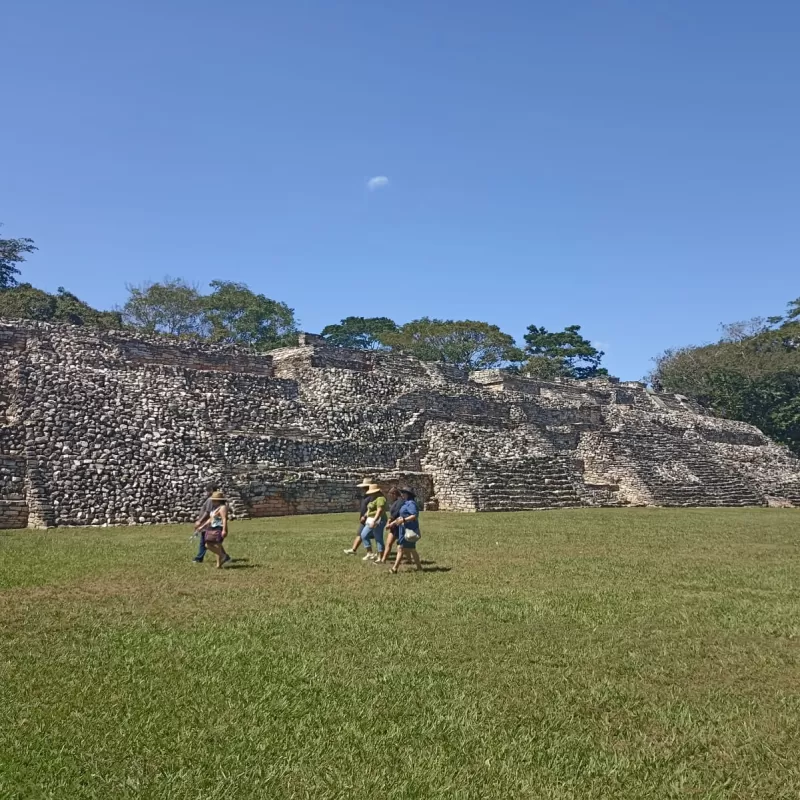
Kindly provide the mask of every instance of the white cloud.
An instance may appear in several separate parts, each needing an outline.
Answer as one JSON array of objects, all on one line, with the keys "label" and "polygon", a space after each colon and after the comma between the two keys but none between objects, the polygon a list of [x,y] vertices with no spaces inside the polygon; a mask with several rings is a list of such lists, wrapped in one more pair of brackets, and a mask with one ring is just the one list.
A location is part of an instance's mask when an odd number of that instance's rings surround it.
[{"label": "white cloud", "polygon": [[387,176],[378,175],[380,176],[375,176],[369,179],[366,184],[368,190],[373,191],[388,186],[389,180]]},{"label": "white cloud", "polygon": [[603,351],[607,353],[608,352],[609,344],[608,342],[598,341],[591,341],[592,346],[599,350]]}]

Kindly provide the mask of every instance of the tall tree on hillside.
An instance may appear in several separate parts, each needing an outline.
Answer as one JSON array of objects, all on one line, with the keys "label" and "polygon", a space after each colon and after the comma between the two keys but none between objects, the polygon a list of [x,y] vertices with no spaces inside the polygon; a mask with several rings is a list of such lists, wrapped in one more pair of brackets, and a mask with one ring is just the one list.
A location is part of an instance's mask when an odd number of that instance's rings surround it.
[{"label": "tall tree on hillside", "polygon": [[484,322],[468,320],[438,320],[425,317],[405,324],[395,331],[382,334],[379,339],[383,344],[396,350],[410,354],[424,361],[436,361],[446,363],[467,370],[483,369],[497,367],[506,362],[519,360],[521,353],[516,347],[512,337],[504,333],[496,326]]},{"label": "tall tree on hillside", "polygon": [[580,334],[580,326],[572,325],[559,332],[549,332],[545,328],[530,325],[524,338],[526,343],[525,352],[528,357],[521,369],[525,374],[545,379],[560,377],[583,379],[608,375],[608,371],[600,365],[604,353],[595,347]]},{"label": "tall tree on hillside", "polygon": [[322,336],[326,338],[329,343],[335,346],[363,350],[385,349],[380,337],[388,333],[397,332],[397,325],[391,319],[384,317],[367,318],[351,316],[341,320],[340,323],[326,326],[322,332]]},{"label": "tall tree on hillside", "polygon": [[204,298],[204,317],[209,326],[211,341],[235,344],[266,350],[289,344],[297,329],[297,322],[293,310],[284,303],[270,299],[263,295],[255,293],[244,284],[228,281],[216,280],[211,282],[212,293]]},{"label": "tall tree on hillside", "polygon": [[6,239],[0,238],[0,291],[12,288],[18,283],[15,276],[21,274],[17,265],[25,261],[25,255],[37,250],[32,239],[28,238]]},{"label": "tall tree on hillside", "polygon": [[128,287],[129,296],[122,309],[122,315],[125,323],[148,332],[157,332],[185,336],[203,336],[209,331],[205,316],[205,302],[196,285],[189,284],[183,279],[166,277],[160,282]]}]

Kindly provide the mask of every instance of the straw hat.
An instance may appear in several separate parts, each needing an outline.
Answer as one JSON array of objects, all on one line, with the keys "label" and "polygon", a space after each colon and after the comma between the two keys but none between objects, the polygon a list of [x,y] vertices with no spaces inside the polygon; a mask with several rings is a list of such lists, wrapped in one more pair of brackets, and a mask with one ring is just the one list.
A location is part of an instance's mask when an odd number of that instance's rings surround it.
[{"label": "straw hat", "polygon": [[366,490],[366,495],[381,493],[381,487],[376,484],[370,484]]},{"label": "straw hat", "polygon": [[372,485],[368,480],[364,479],[361,483],[356,485],[356,488],[367,488]]},{"label": "straw hat", "polygon": [[225,502],[226,500],[225,494],[221,491],[216,491],[211,494],[210,500],[215,501],[220,501]]}]

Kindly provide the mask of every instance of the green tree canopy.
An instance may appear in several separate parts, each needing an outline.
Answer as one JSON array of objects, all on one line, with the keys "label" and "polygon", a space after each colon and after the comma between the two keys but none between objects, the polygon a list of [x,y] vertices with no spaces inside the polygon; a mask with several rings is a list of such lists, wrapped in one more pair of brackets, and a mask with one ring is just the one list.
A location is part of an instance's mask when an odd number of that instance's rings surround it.
[{"label": "green tree canopy", "polygon": [[526,343],[525,352],[528,357],[521,370],[526,374],[544,379],[559,377],[582,379],[608,375],[608,371],[600,365],[604,353],[596,348],[580,334],[580,325],[572,325],[559,332],[549,332],[545,328],[530,325],[524,338]]},{"label": "green tree canopy", "polygon": [[483,369],[497,367],[506,362],[518,360],[521,355],[512,337],[504,333],[496,326],[483,322],[468,320],[439,320],[426,317],[407,323],[395,331],[381,334],[380,340],[384,345],[409,354],[425,361],[440,361],[467,370]]},{"label": "green tree canopy", "polygon": [[337,324],[326,326],[321,333],[331,345],[342,347],[366,350],[381,349],[385,347],[380,336],[397,331],[397,324],[390,319],[385,317],[368,318],[351,316],[343,319]]},{"label": "green tree canopy", "polygon": [[181,279],[166,277],[163,281],[136,286],[128,286],[129,297],[122,309],[122,317],[126,324],[150,332],[158,332],[182,336],[204,336],[207,332],[208,326],[205,314],[205,299],[200,293],[197,287]]},{"label": "green tree canopy", "polygon": [[209,327],[209,336],[212,341],[235,344],[266,350],[289,344],[297,330],[297,324],[293,310],[283,303],[253,292],[245,284],[228,281],[216,280],[211,282],[212,293],[204,298],[204,315]]},{"label": "green tree canopy", "polygon": [[757,318],[723,327],[723,336],[714,344],[668,350],[655,359],[655,367],[649,377],[656,389],[682,394],[694,399],[717,414],[756,425],[768,435],[786,444],[800,455],[800,303],[792,300],[786,317]]},{"label": "green tree canopy", "polygon": [[211,292],[204,296],[196,287],[183,280],[166,277],[162,282],[128,287],[129,296],[122,310],[123,318],[127,325],[151,332],[159,332],[174,335],[204,338],[214,342],[235,344],[265,350],[287,344],[297,328],[294,312],[285,304],[255,293],[244,284],[230,281],[216,280],[210,283]]},{"label": "green tree canopy", "polygon": [[9,289],[18,284],[15,276],[21,274],[17,265],[25,261],[25,254],[29,254],[37,250],[32,239],[28,238],[6,239],[0,238],[0,291]]},{"label": "green tree canopy", "polygon": [[122,326],[121,315],[115,312],[99,311],[60,286],[55,295],[43,291],[26,282],[0,292],[0,317],[38,320],[38,321],[90,326],[108,329],[116,329]]}]

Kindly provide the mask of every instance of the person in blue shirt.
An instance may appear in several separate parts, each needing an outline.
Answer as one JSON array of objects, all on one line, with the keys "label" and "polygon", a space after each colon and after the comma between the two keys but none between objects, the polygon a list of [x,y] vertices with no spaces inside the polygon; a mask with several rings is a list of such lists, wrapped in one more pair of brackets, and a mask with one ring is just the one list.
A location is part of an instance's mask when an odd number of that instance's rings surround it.
[{"label": "person in blue shirt", "polygon": [[405,553],[409,553],[418,571],[422,571],[422,567],[419,555],[416,549],[416,544],[420,537],[419,510],[414,490],[408,487],[403,487],[400,491],[403,503],[400,509],[398,519],[399,523],[397,544],[398,548],[394,565],[390,571],[396,574]]}]

